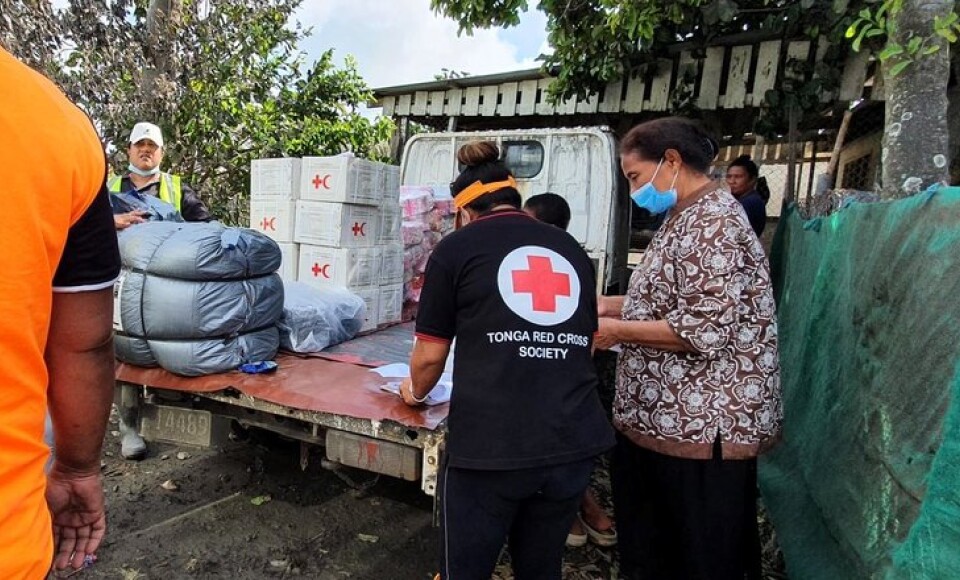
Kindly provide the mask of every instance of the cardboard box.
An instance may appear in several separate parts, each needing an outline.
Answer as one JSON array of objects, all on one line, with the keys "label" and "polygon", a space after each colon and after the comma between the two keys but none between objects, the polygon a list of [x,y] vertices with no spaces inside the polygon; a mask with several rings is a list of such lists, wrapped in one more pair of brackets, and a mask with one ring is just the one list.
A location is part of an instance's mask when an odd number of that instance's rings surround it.
[{"label": "cardboard box", "polygon": [[404,273],[404,247],[398,242],[380,247],[381,264],[380,267],[379,283],[381,286],[395,284],[402,284]]},{"label": "cardboard box", "polygon": [[380,288],[379,303],[379,326],[399,323],[402,317],[403,301],[404,292],[402,283],[384,286]]},{"label": "cardboard box", "polygon": [[300,245],[295,243],[278,243],[282,256],[282,260],[280,268],[278,272],[283,280],[293,282],[298,280],[299,257],[300,251]]},{"label": "cardboard box", "polygon": [[377,329],[380,317],[379,314],[380,288],[368,288],[366,289],[353,290],[354,293],[364,300],[366,307],[366,313],[363,325],[361,327],[360,332],[369,332]]},{"label": "cardboard box", "polygon": [[339,155],[331,157],[303,157],[300,175],[300,199],[304,200],[345,203],[378,206],[382,198],[382,181],[380,164],[347,155]]},{"label": "cardboard box", "polygon": [[384,165],[382,173],[382,190],[386,199],[398,200],[399,196],[400,178],[400,167],[391,165]]},{"label": "cardboard box", "polygon": [[352,290],[375,287],[379,285],[381,266],[381,248],[334,248],[322,246],[301,245],[299,254],[298,281],[317,286],[332,285],[344,286]]},{"label": "cardboard box", "polygon": [[254,159],[251,163],[250,184],[251,199],[276,198],[292,201],[297,200],[301,182],[300,176],[301,168],[301,160],[297,158]]},{"label": "cardboard box", "polygon": [[250,202],[250,228],[260,232],[280,243],[294,243],[297,207],[295,201],[291,201],[280,198],[261,198]]},{"label": "cardboard box", "polygon": [[297,216],[294,239],[297,243],[337,247],[373,247],[379,239],[379,208],[358,205],[309,201],[298,201],[296,209]]},{"label": "cardboard box", "polygon": [[393,205],[381,205],[379,214],[380,218],[378,242],[378,246],[402,241],[401,233],[402,221],[401,209],[397,203]]}]

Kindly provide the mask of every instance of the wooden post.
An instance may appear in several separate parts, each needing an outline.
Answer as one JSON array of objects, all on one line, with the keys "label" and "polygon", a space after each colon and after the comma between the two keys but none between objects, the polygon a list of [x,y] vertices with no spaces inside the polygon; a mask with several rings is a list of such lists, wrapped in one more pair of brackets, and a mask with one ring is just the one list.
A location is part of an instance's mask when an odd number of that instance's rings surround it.
[{"label": "wooden post", "polygon": [[844,113],[835,141],[833,149],[826,173],[829,177],[830,181],[830,186],[832,189],[839,161],[840,156],[853,115],[853,110],[848,108]]},{"label": "wooden post", "polygon": [[405,116],[401,116],[398,121],[396,130],[391,140],[390,153],[390,157],[395,163],[399,164],[402,158],[403,150],[409,134],[409,117]]}]

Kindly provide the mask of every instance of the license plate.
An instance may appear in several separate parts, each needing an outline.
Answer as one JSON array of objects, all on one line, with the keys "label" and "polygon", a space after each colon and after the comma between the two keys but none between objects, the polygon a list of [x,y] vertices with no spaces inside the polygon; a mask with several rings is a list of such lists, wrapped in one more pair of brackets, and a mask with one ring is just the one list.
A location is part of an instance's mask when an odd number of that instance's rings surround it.
[{"label": "license plate", "polygon": [[147,405],[141,408],[141,430],[144,437],[149,440],[157,440],[203,447],[210,447],[211,437],[212,413],[205,411],[158,405]]}]

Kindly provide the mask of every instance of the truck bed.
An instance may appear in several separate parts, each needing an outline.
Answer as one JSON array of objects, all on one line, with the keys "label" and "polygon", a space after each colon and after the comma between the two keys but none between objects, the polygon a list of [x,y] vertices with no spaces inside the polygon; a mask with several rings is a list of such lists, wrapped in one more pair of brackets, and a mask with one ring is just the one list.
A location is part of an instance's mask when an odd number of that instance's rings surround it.
[{"label": "truck bed", "polygon": [[424,493],[435,495],[449,404],[416,408],[407,407],[397,395],[380,390],[386,380],[369,369],[395,362],[407,362],[413,342],[412,324],[396,326],[357,338],[315,355],[282,354],[276,358],[279,368],[273,373],[255,375],[234,372],[198,377],[182,377],[157,368],[144,368],[118,362],[114,375],[118,385],[132,385],[139,389],[139,428],[146,439],[207,447],[222,421],[235,422],[245,428],[261,428],[301,441],[301,461],[304,466],[310,451],[304,446],[321,445],[331,465],[345,466],[420,482]]},{"label": "truck bed", "polygon": [[158,368],[145,368],[123,363],[117,363],[115,375],[117,381],[161,389],[198,394],[216,393],[232,389],[257,400],[296,410],[317,412],[375,421],[393,421],[406,427],[436,430],[448,415],[448,404],[422,408],[412,408],[404,404],[397,396],[379,389],[387,381],[369,369],[394,362],[407,362],[413,341],[412,324],[403,324],[354,339],[315,355],[280,354],[276,359],[279,367],[275,373],[255,375],[233,372],[197,377],[182,377]]}]

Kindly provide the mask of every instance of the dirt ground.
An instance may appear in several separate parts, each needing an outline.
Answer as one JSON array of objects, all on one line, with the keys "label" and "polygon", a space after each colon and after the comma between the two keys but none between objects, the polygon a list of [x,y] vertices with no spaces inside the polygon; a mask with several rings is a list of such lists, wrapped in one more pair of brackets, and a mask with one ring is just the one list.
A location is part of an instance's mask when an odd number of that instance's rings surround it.
[{"label": "dirt ground", "polygon": [[358,493],[332,472],[321,469],[319,452],[303,472],[299,466],[299,445],[263,434],[216,449],[203,450],[151,443],[149,456],[139,463],[120,460],[118,433],[110,432],[105,443],[103,471],[108,507],[108,535],[94,567],[74,577],[133,580],[181,578],[239,579],[282,578],[432,579],[437,551],[436,534],[432,525],[432,501],[415,484],[384,477],[367,492]]},{"label": "dirt ground", "polygon": [[[436,571],[438,558],[438,530],[432,526],[432,500],[420,491],[418,484],[381,476],[377,481],[367,474],[352,473],[353,484],[373,484],[361,492],[335,473],[320,467],[321,451],[313,452],[306,470],[300,470],[299,444],[261,432],[217,448],[203,450],[151,442],[149,457],[137,463],[119,459],[119,440],[114,417],[104,447],[103,471],[108,510],[108,535],[95,566],[70,577],[75,580],[95,579],[132,580],[195,578],[248,580],[270,578],[430,580]],[[563,577],[568,580],[617,579],[616,550],[588,547],[567,550]],[[775,541],[764,521],[765,578],[784,579]],[[593,489],[602,504],[609,505],[609,486],[602,469],[594,475]],[[493,580],[513,580],[506,555]]]},{"label": "dirt ground", "polygon": [[[437,570],[438,532],[432,525],[432,500],[420,491],[419,485],[383,476],[365,492],[357,491],[334,473],[320,467],[321,451],[313,453],[306,471],[299,468],[299,445],[267,434],[254,433],[248,438],[209,451],[152,442],[148,458],[137,463],[120,459],[116,418],[112,419],[104,450],[103,470],[108,509],[108,535],[95,566],[70,578],[136,580],[190,578],[251,580],[264,578],[367,579],[430,579]],[[564,578],[579,579],[615,578],[615,552],[588,547],[568,551]],[[509,565],[504,561],[496,578],[509,580]],[[355,483],[371,482],[372,476],[353,473]]]}]

